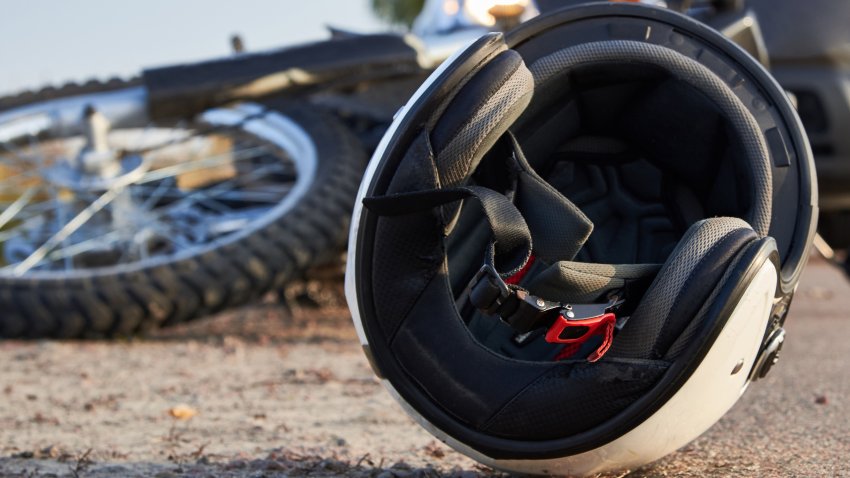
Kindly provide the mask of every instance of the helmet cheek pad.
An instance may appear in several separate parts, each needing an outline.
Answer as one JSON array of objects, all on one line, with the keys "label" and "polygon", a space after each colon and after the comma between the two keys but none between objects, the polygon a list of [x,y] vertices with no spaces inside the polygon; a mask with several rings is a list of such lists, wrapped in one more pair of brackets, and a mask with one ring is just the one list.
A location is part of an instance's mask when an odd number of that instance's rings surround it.
[{"label": "helmet cheek pad", "polygon": [[[733,405],[752,375],[758,375],[766,362],[760,354],[776,336],[789,300],[813,234],[814,192],[809,149],[785,97],[754,60],[707,28],[671,12],[630,5],[599,5],[566,10],[523,25],[503,43],[499,35],[485,36],[438,70],[402,110],[373,158],[363,182],[352,222],[346,292],[360,339],[374,369],[407,412],[436,436],[468,455],[496,467],[529,473],[588,473],[640,465],[669,453],[702,433]],[[492,316],[469,310],[469,285],[487,267],[546,298],[537,304],[606,298],[615,290],[626,290],[628,319],[597,361],[551,354],[541,336],[529,346],[517,344],[523,336]],[[665,124],[677,129],[691,119],[695,129],[671,136],[651,129]],[[666,107],[675,121],[656,117]]]}]

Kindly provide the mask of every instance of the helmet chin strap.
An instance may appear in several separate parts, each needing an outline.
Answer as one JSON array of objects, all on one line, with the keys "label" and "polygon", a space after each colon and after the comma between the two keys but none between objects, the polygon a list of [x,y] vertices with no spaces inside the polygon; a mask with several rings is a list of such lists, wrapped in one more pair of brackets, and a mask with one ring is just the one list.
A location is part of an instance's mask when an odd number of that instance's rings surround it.
[{"label": "helmet chin strap", "polygon": [[[519,347],[544,334],[545,342],[564,345],[554,359],[559,360],[584,356],[591,362],[597,361],[609,350],[616,332],[624,326],[629,317],[616,315],[625,301],[618,295],[612,294],[607,302],[591,304],[569,304],[543,299],[516,285],[506,283],[491,264],[485,263],[469,284],[457,302],[462,304],[467,302],[484,314],[498,317],[518,333],[514,340]],[[602,340],[594,340],[597,336]],[[585,345],[591,345],[589,350]]]},{"label": "helmet chin strap", "polygon": [[[486,315],[497,317],[515,330],[517,334],[515,340],[519,346],[544,334],[546,341],[561,348],[557,355],[558,359],[572,358],[583,353],[591,363],[600,359],[610,348],[615,332],[625,324],[627,317],[617,318],[616,313],[624,302],[618,295],[612,295],[607,303],[595,304],[567,304],[538,297],[517,284],[535,260],[532,254],[532,233],[522,213],[506,195],[482,186],[463,186],[454,188],[438,189],[365,198],[362,203],[372,213],[382,216],[393,216],[429,212],[435,208],[468,198],[475,198],[480,202],[492,234],[492,239],[487,247],[483,265],[473,278],[458,301],[462,309],[467,302]],[[518,164],[514,188],[506,194],[518,198],[514,193],[522,173],[529,175],[530,168],[516,152],[511,158]],[[513,140],[514,152],[518,151],[518,144]]]}]

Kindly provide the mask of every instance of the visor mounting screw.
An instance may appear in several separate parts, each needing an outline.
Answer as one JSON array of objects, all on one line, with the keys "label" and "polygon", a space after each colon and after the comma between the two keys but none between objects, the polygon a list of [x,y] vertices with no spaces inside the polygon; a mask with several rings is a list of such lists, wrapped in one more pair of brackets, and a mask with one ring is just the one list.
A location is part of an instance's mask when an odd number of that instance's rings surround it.
[{"label": "visor mounting screw", "polygon": [[542,307],[546,306],[545,305],[545,301],[542,299],[538,298],[536,301],[537,306]]}]

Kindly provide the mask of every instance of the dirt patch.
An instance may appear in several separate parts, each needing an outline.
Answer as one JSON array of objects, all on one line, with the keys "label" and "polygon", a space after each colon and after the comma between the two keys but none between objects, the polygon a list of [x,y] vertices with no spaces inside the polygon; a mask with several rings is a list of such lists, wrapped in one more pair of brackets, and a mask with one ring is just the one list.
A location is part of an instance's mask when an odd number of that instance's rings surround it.
[{"label": "dirt patch", "polygon": [[[445,447],[409,419],[374,377],[358,345],[346,308],[333,302],[320,307],[284,307],[270,298],[264,303],[133,340],[74,342],[0,342],[0,445],[0,476],[156,476],[160,477],[191,476],[353,476],[388,477],[500,475]],[[788,322],[789,340],[780,363],[766,380],[756,384],[726,417],[701,438],[656,464],[627,475],[633,477],[688,476],[847,476],[850,420],[850,381],[845,366],[850,353],[850,288],[839,274],[822,263],[815,263],[806,274]]]}]

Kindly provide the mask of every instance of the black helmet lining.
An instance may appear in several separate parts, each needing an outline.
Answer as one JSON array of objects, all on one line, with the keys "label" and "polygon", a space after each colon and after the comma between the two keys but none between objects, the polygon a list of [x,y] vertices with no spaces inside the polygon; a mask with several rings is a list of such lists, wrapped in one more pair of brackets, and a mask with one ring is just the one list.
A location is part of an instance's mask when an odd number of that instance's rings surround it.
[{"label": "black helmet lining", "polygon": [[[672,343],[678,353],[687,349],[686,360],[651,359],[612,356],[595,364],[518,360],[483,347],[457,311],[455,279],[461,284],[464,279],[446,259],[457,257],[473,267],[481,258],[488,237],[456,227],[446,242],[444,218],[437,213],[391,218],[366,216],[358,247],[359,260],[358,293],[364,327],[378,364],[409,405],[438,427],[478,450],[500,457],[560,456],[564,448],[585,449],[594,444],[581,438],[590,433],[599,444],[601,433],[621,434],[630,425],[621,419],[609,428],[610,418],[634,404],[649,409],[648,402],[678,387],[682,382],[666,371],[692,370],[688,364],[697,362],[713,337],[706,333],[691,335],[695,324],[705,317],[704,326],[713,330],[727,318],[730,309],[722,304],[685,315],[694,319],[685,329],[690,345],[678,339]],[[556,115],[537,115],[541,106],[557,98],[537,89],[528,110],[516,121],[506,117],[489,132],[494,143],[510,124],[536,170],[553,185],[564,178],[550,160],[560,147],[580,159],[600,153],[607,162],[647,163],[657,168],[656,157],[616,158],[636,146],[646,148],[629,136],[594,135],[581,130],[581,121],[573,135],[561,136],[554,148],[537,141],[535,135],[555,137],[543,130],[559,127]],[[394,159],[404,154],[398,168],[380,172],[383,187],[371,190],[374,195],[454,186],[441,184],[432,144],[441,142],[432,136],[440,122],[451,119],[438,113],[406,148],[393,151]],[[629,72],[645,86],[675,94],[655,94],[653,100],[675,104],[696,90],[703,101],[696,109],[684,108],[687,116],[723,112],[706,94],[652,61],[631,63]],[[724,234],[707,251],[726,250],[729,254],[721,259],[702,257],[719,268],[731,268],[738,251],[749,258],[738,262],[741,268],[753,257],[761,257],[764,247],[747,247],[746,228],[732,228],[733,240]],[[577,389],[580,396],[571,403],[599,395],[603,402],[562,415],[548,430],[541,429],[553,416],[542,411],[549,405],[557,407]],[[720,284],[710,292],[719,294],[718,304],[739,291],[746,275],[736,266],[734,272],[711,270],[714,277],[721,272]],[[459,149],[470,162],[465,180],[491,165],[486,143],[476,143],[480,148]],[[615,71],[618,65],[604,62],[574,69],[568,78],[580,87],[584,74]],[[728,139],[735,129],[726,117],[712,132],[697,131],[706,138],[701,146]],[[758,217],[734,213],[744,209],[756,211],[758,198],[752,201],[733,201],[729,211],[758,224]],[[740,176],[746,194],[753,176],[733,169],[713,175]],[[465,234],[464,249],[452,249],[451,236]],[[748,152],[730,146],[730,155],[739,160]],[[630,74],[611,78],[614,83],[629,84]],[[593,89],[573,89],[584,101]],[[520,412],[500,424],[497,416],[507,417],[509,408]],[[446,100],[439,113],[451,111],[452,100]],[[598,236],[606,225],[595,220]],[[734,242],[736,247],[717,246],[727,240]],[[542,117],[545,128],[534,127]],[[675,245],[682,234],[667,241]],[[536,419],[526,414],[541,410]],[[585,212],[587,204],[574,200]],[[647,140],[657,140],[659,136],[645,135]],[[435,107],[423,102],[421,110]],[[555,394],[549,385],[559,386]],[[478,112],[467,112],[466,119]],[[655,385],[665,383],[663,391]]]},{"label": "black helmet lining", "polygon": [[759,125],[741,101],[719,77],[701,64],[667,48],[631,41],[618,40],[582,44],[557,51],[534,61],[529,68],[535,77],[535,96],[526,112],[513,127],[530,161],[549,182],[581,208],[595,224],[595,231],[581,255],[580,260],[622,263],[663,262],[689,225],[705,217],[734,216],[746,219],[761,236],[767,235],[771,224],[772,181],[769,152]]}]

